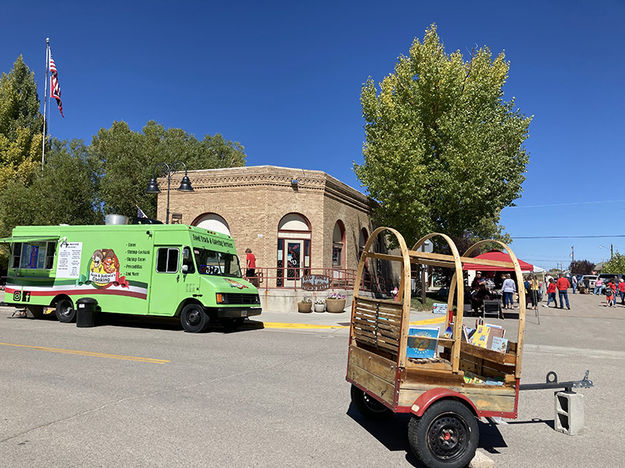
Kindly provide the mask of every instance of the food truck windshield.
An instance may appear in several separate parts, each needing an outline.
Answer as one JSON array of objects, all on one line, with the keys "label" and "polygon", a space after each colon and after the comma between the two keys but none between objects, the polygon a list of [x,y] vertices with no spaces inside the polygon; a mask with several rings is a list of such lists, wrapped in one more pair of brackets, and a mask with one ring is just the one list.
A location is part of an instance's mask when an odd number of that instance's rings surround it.
[{"label": "food truck windshield", "polygon": [[234,254],[210,250],[194,247],[193,251],[199,274],[218,276],[234,277],[241,278],[242,276],[238,256]]}]

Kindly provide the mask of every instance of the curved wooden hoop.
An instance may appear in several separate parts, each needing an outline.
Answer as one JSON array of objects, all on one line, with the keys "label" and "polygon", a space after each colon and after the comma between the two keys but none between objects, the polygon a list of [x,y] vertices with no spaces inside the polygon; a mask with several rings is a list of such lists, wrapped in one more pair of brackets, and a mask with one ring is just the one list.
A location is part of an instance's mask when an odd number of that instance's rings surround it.
[{"label": "curved wooden hoop", "polygon": [[457,278],[463,278],[462,264],[457,247],[451,238],[446,234],[434,232],[424,236],[416,242],[412,250],[416,251],[428,240],[435,237],[441,237],[446,241],[450,248],[454,259],[455,271],[450,285],[447,304],[448,311],[445,328],[449,327],[451,318],[454,314],[449,312],[453,310],[453,303],[455,295],[457,295],[457,309],[455,315],[454,327],[453,331],[454,343],[452,347],[452,371],[456,373],[459,371],[459,361],[461,346],[462,323],[463,319],[464,303],[464,281],[458,281]]},{"label": "curved wooden hoop", "polygon": [[388,227],[379,227],[374,230],[369,237],[363,249],[363,254],[360,259],[354,283],[354,300],[352,303],[352,327],[354,322],[355,306],[356,300],[361,283],[364,267],[368,259],[366,252],[370,252],[371,247],[379,235],[387,230],[396,237],[401,251],[402,257],[401,279],[398,293],[398,297],[402,299],[402,312],[400,344],[398,359],[398,363],[400,367],[405,366],[407,340],[409,328],[410,307],[411,303],[410,274],[410,260],[408,248],[402,235],[395,229]]},{"label": "curved wooden hoop", "polygon": [[516,276],[520,283],[517,288],[519,297],[519,318],[516,355],[515,377],[519,379],[521,375],[522,357],[522,353],[524,341],[525,320],[526,312],[526,304],[525,289],[523,283],[523,274],[518,259],[510,247],[502,242],[494,240],[481,240],[469,247],[463,256],[465,257],[474,252],[477,248],[490,243],[494,243],[503,248],[508,254],[514,266]]}]

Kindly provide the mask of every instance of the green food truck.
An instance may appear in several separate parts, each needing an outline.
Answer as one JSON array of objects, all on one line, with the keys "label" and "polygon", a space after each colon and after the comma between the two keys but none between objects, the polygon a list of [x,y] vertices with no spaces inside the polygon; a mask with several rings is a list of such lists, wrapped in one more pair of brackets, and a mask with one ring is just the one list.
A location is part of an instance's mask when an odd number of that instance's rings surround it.
[{"label": "green food truck", "polygon": [[248,317],[261,314],[259,291],[243,278],[233,239],[229,236],[200,228],[178,224],[141,224],[137,225],[43,226],[21,226],[14,229],[11,237],[0,240],[11,245],[4,299],[4,303],[27,308],[37,317],[55,312],[60,322],[73,322],[76,318],[76,300],[88,297],[97,301],[97,309],[102,312],[154,316],[178,316],[186,332],[201,332],[206,330],[211,322],[221,320],[232,326],[238,326]]}]

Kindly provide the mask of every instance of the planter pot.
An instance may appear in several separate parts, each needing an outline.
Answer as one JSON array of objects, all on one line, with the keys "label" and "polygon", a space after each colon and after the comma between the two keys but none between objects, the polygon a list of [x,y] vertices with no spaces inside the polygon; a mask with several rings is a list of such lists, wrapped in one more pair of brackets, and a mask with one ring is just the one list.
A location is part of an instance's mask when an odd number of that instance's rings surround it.
[{"label": "planter pot", "polygon": [[312,303],[308,302],[309,303],[302,302],[298,302],[298,312],[305,313],[310,313],[312,310]]},{"label": "planter pot", "polygon": [[326,309],[328,312],[337,313],[341,313],[344,311],[345,307],[345,299],[326,299]]},{"label": "planter pot", "polygon": [[314,311],[317,312],[325,312],[326,305],[324,304],[319,304],[315,303],[314,306]]}]

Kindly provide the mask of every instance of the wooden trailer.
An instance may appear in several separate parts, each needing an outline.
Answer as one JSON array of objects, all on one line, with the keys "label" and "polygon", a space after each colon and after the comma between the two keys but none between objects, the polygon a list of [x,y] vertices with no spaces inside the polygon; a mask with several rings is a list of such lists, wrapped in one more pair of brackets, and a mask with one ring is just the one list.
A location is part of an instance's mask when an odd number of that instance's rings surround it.
[{"label": "wooden trailer", "polygon": [[[394,413],[410,413],[409,438],[411,448],[426,465],[432,467],[464,467],[473,457],[479,440],[478,417],[517,418],[526,306],[524,294],[519,294],[518,334],[515,341],[509,336],[507,352],[500,352],[473,345],[462,338],[464,295],[463,263],[514,268],[518,278],[522,278],[519,262],[510,247],[496,241],[482,241],[475,244],[461,256],[452,240],[444,234],[434,233],[424,236],[409,250],[400,233],[393,229],[381,227],[373,232],[365,246],[359,263],[354,289],[346,380],[352,384],[351,394],[354,405],[366,417],[381,418]],[[452,326],[452,338],[438,338],[436,357],[428,359],[407,359],[411,298],[411,264],[427,265],[454,269],[447,305],[449,311],[443,331]],[[373,259],[394,262],[400,278],[397,299],[380,299],[360,290],[365,266]],[[510,256],[512,263],[470,258],[486,242],[499,244]],[[387,234],[396,238],[401,255],[391,255],[372,251],[379,234]],[[427,239],[447,242],[452,254],[429,253],[418,250]],[[498,385],[465,382],[465,373],[489,379],[497,379]]]}]

